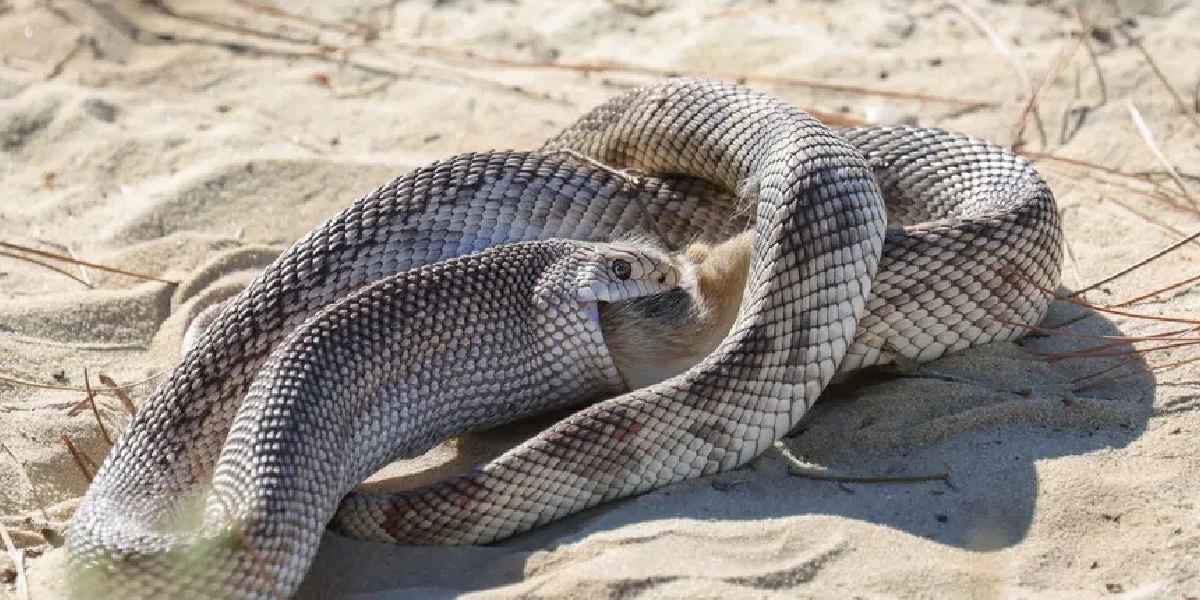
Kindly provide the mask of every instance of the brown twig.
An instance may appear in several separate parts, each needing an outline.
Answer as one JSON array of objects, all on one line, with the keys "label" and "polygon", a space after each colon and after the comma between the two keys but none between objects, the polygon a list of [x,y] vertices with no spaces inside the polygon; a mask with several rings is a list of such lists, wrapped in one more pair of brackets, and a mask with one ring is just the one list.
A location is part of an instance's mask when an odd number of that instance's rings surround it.
[{"label": "brown twig", "polygon": [[1033,98],[1034,92],[1029,76],[1023,65],[1000,36],[988,23],[965,2],[961,0],[952,0],[952,4],[972,22],[989,40],[992,44],[1013,66],[1019,78],[1021,87],[1027,98]]},{"label": "brown twig", "polygon": [[86,266],[77,262],[80,260],[72,249],[68,247],[66,250],[71,259],[75,261],[79,269],[82,280],[89,289],[93,289],[94,285]]},{"label": "brown twig", "polygon": [[1127,274],[1167,254],[1200,237],[1200,230],[1197,230],[1182,239],[1159,251],[1130,265],[1103,279],[1072,293],[1071,296],[1078,296]]},{"label": "brown twig", "polygon": [[563,70],[587,74],[602,72],[622,72],[668,78],[685,76],[720,79],[742,82],[755,82],[787,86],[792,86],[873,96],[943,103],[974,108],[989,108],[998,106],[995,102],[871,88],[856,85],[832,83],[811,79],[760,74],[678,70],[614,62],[597,63],[589,62],[545,61],[528,61],[481,56],[473,52],[458,52],[435,46],[406,44],[397,46],[405,50],[422,52],[506,68]]},{"label": "brown twig", "polygon": [[61,433],[60,438],[64,443],[69,451],[75,459],[77,463],[89,484],[91,483],[97,470],[96,464],[76,447],[69,435]]},{"label": "brown twig", "polygon": [[1135,48],[1137,48],[1153,71],[1173,98],[1181,112],[1191,121],[1196,128],[1198,133],[1200,133],[1200,121],[1194,113],[1190,111],[1182,97],[1167,78],[1143,44],[1141,39],[1136,37],[1130,36],[1130,40]]},{"label": "brown twig", "polygon": [[1151,297],[1200,281],[1200,275],[1198,275],[1170,285],[1162,287],[1152,291],[1114,305],[1117,307],[1124,307],[1134,304]]},{"label": "brown twig", "polygon": [[[1087,36],[1082,36],[1084,40],[1083,44],[1088,53],[1090,62],[1094,70],[1101,93],[1101,98],[1103,104],[1109,100],[1107,87],[1102,70],[1099,65],[1095,51],[1087,40]],[[1068,6],[1068,10],[1080,25],[1081,29],[1089,31],[1089,35],[1093,29],[1091,25],[1085,22],[1074,6]]]},{"label": "brown twig", "polygon": [[1132,119],[1142,138],[1154,156],[1166,170],[1184,195],[1192,205],[1193,210],[1200,208],[1196,200],[1190,193],[1187,186],[1174,167],[1162,152],[1149,128],[1131,99],[1127,99],[1127,106]]},{"label": "brown twig", "polygon": [[[56,384],[50,384],[30,381],[4,375],[0,375],[0,383],[7,383],[27,387],[68,391],[86,392],[88,390],[81,386],[72,386]],[[161,376],[167,372],[165,370],[137,381],[115,388],[111,387],[95,388],[98,391],[108,391],[115,392],[119,390],[127,390],[152,380]]]},{"label": "brown twig", "polygon": [[1150,348],[1142,348],[1116,352],[1098,351],[1094,352],[1090,349],[1080,351],[1060,353],[1035,351],[1027,350],[1031,354],[1045,358],[1050,362],[1057,362],[1065,360],[1088,358],[1122,357],[1134,354],[1142,354],[1185,347],[1200,345],[1200,342],[1190,341],[1186,342],[1167,344]]},{"label": "brown twig", "polygon": [[[1032,332],[1047,335],[1053,335],[1109,341],[1120,343],[1129,343],[1149,341],[1158,341],[1164,338],[1196,330],[1196,328],[1188,328],[1181,330],[1139,336],[1094,334],[1082,332],[1065,331],[1060,328],[1050,328],[1026,324],[993,317],[988,317],[994,321],[1006,325],[1022,327]],[[1195,338],[1180,338],[1189,341],[1200,343],[1200,337]]]},{"label": "brown twig", "polygon": [[137,409],[135,405],[125,391],[125,386],[118,385],[116,381],[104,373],[100,373],[97,378],[105,385],[109,386],[108,390],[118,397],[126,411],[132,416],[136,415]]},{"label": "brown twig", "polygon": [[[1114,203],[1134,215],[1165,232],[1180,236],[1187,236],[1185,232],[1176,228],[1169,224],[1137,208],[1126,202],[1110,196],[1101,196],[1101,199]],[[1192,240],[1192,244],[1200,246],[1200,241]]]},{"label": "brown twig", "polygon": [[31,254],[45,258],[49,258],[59,260],[73,264],[86,266],[95,269],[140,279],[154,281],[177,286],[178,281],[165,279],[98,264],[81,260],[65,255],[42,251],[12,243],[0,241],[0,247]]},{"label": "brown twig", "polygon": [[[1044,76],[1036,89],[1028,100],[1019,118],[1014,131],[1012,148],[1019,146],[1030,116],[1036,115],[1038,102],[1057,76],[1063,71],[1073,58],[1079,47],[1087,36],[1091,35],[1091,29],[1089,25],[1072,43],[1060,50],[1059,54],[1051,67]],[[1039,130],[1042,136],[1042,145],[1045,146],[1046,142],[1044,133],[1039,123]]]},{"label": "brown twig", "polygon": [[87,368],[84,366],[84,385],[87,396],[86,401],[89,405],[91,409],[103,438],[109,446],[113,446],[113,441],[104,424],[95,401],[95,394],[90,385],[90,377]]},{"label": "brown twig", "polygon": [[792,467],[787,472],[788,476],[814,480],[844,483],[877,484],[901,484],[940,481],[949,485],[950,477],[948,473],[910,476],[882,477],[869,477],[841,476],[819,473]]},{"label": "brown twig", "polygon": [[11,258],[17,260],[28,262],[59,273],[69,278],[85,285],[88,283],[67,270],[45,262],[17,254],[0,251],[0,256]]},{"label": "brown twig", "polygon": [[1182,323],[1192,325],[1200,325],[1200,320],[1177,317],[1170,317],[1131,312],[1089,303],[1074,297],[1074,294],[1066,295],[1045,287],[1025,276],[1015,269],[1006,266],[1001,269],[1007,275],[1013,275],[1027,284],[1059,300],[1096,311],[1133,318],[1163,322]]}]

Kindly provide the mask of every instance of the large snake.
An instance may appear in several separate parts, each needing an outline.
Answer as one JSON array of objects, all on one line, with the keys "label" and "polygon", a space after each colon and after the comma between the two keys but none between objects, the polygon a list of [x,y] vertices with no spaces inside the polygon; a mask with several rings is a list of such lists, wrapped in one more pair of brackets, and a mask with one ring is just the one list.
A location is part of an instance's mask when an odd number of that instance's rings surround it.
[{"label": "large snake", "polygon": [[[224,308],[130,423],[105,460],[73,518],[68,537],[72,575],[88,598],[98,591],[120,597],[251,597],[291,595],[304,576],[326,524],[350,536],[418,544],[482,544],[503,538],[600,503],[743,465],[770,447],[796,424],[836,374],[896,360],[926,361],[975,344],[1015,339],[1044,316],[1061,270],[1060,227],[1053,194],[1029,163],[1001,147],[959,134],[913,127],[828,128],[797,107],[745,87],[711,80],[669,79],[624,93],[593,109],[536,152],[501,151],[458,155],[409,172],[361,198],[296,242]],[[553,238],[607,240],[631,232],[653,230],[669,245],[729,237],[748,226],[754,227],[752,258],[738,318],[717,349],[679,376],[593,404],[472,472],[426,487],[386,496],[346,495],[356,478],[396,456],[394,444],[419,435],[469,404],[412,407],[425,388],[365,399],[330,392],[360,390],[404,355],[384,352],[356,361],[363,351],[326,343],[327,360],[290,362],[308,346],[287,335],[310,317],[335,314],[346,323],[355,290],[394,274],[512,242]],[[405,368],[433,370],[482,397],[511,372],[426,361]],[[430,311],[457,304],[456,284],[440,288]],[[462,321],[454,344],[471,343],[472,322]],[[477,424],[510,419],[501,411],[479,417]],[[573,361],[560,353],[540,366]],[[409,299],[401,285],[393,302]],[[337,462],[353,454],[354,467]]]}]

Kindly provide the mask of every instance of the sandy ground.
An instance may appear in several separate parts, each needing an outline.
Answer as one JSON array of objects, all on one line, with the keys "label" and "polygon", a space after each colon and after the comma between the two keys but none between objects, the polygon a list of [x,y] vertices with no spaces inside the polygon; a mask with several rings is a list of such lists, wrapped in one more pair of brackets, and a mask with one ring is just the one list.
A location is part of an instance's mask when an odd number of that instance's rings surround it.
[{"label": "sandy ground", "polygon": [[[1038,114],[1025,128],[1025,149],[1096,163],[1132,176],[1050,160],[1036,161],[1058,196],[1071,251],[1063,285],[1078,290],[1200,227],[1200,218],[1140,136],[1130,101],[1193,195],[1200,196],[1195,89],[1200,78],[1200,9],[1185,2],[1087,2],[1078,7],[1096,29],[1082,48],[1068,2],[833,2],[485,1],[109,2],[69,0],[0,0],[0,240],[185,283],[180,286],[87,269],[49,260],[59,271],[0,254],[0,375],[42,385],[0,383],[0,521],[24,556],[29,598],[57,598],[63,591],[61,533],[88,481],[61,436],[97,463],[109,448],[83,399],[84,369],[126,385],[159,372],[177,358],[182,324],[198,306],[233,292],[276,253],[355,198],[414,166],[460,151],[532,147],[595,104],[652,75],[519,67],[494,61],[580,63],[615,61],[683,73],[737,77],[804,107],[880,123],[917,122],[1012,143],[1026,102],[1064,52],[1075,51],[1042,91]],[[1100,343],[1073,333],[1116,335],[1160,332],[1183,326],[1091,311],[1058,301],[1045,323],[1054,332],[949,356],[916,377],[874,378],[830,390],[795,433],[745,468],[607,505],[489,548],[391,548],[328,536],[300,596],[366,598],[471,597],[820,597],[1183,598],[1200,594],[1200,459],[1192,444],[1200,429],[1195,364],[1150,371],[1196,355],[1188,347],[1134,356],[1110,376],[1077,379],[1118,363],[1104,358],[1050,362],[1029,352],[1070,352]],[[1191,244],[1085,296],[1091,303],[1115,303],[1198,274],[1200,251]],[[458,440],[389,473],[433,477],[481,459],[530,429]],[[882,477],[948,473],[954,485],[835,483],[787,476],[793,463],[836,475]],[[1187,285],[1131,308],[1149,315],[1195,315],[1200,295]],[[779,77],[992,103],[985,106],[814,87]],[[107,429],[118,432],[128,417],[114,394],[101,393],[96,404]],[[1129,36],[1140,38],[1190,112],[1185,114]],[[13,560],[0,557],[1,593],[18,595]],[[961,8],[964,4],[993,29],[1012,56],[1006,56]],[[128,389],[135,405],[148,397],[152,381]]]}]

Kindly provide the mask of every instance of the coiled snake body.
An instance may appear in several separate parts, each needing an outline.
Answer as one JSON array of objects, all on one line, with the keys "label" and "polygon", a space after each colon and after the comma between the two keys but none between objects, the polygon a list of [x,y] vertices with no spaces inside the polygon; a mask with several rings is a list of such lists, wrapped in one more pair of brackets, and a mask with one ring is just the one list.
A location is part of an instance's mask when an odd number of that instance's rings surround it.
[{"label": "coiled snake body", "polygon": [[[797,423],[835,374],[902,358],[922,362],[975,344],[1014,339],[1043,317],[1061,269],[1060,226],[1052,193],[1029,163],[994,144],[938,130],[898,127],[829,130],[803,111],[763,93],[715,80],[671,79],[625,93],[592,110],[537,152],[490,152],[459,155],[407,173],[362,198],[296,242],[224,309],[135,417],[108,456],[73,518],[68,537],[72,571],[81,585],[123,597],[253,597],[291,594],[305,574],[325,524],[350,536],[407,543],[478,544],[497,540],[600,503],[742,465],[767,449]],[[648,226],[673,246],[696,239],[724,239],[752,225],[753,253],[740,313],[717,350],[679,376],[590,405],[475,471],[426,487],[387,496],[345,495],[354,482],[334,457],[372,453],[376,469],[394,454],[368,432],[320,421],[327,406],[305,406],[305,388],[284,388],[270,373],[301,345],[278,343],[306,318],[382,277],[501,244],[552,238],[604,240]],[[373,429],[393,428],[391,440],[419,434],[419,420],[444,418],[454,403],[379,422],[369,415],[402,412],[386,394],[371,403],[343,396],[348,420]],[[330,363],[305,363],[312,389],[375,377],[392,354],[328,369],[339,360],[335,345]],[[486,395],[498,373],[467,369],[448,375]],[[288,455],[303,472],[238,459],[271,453]],[[581,154],[615,169],[636,169],[650,176],[634,179],[558,150]],[[258,389],[285,400],[270,406],[241,400]],[[457,301],[451,288],[435,296],[448,305]],[[284,434],[260,423],[291,422]],[[454,365],[418,363],[418,369],[453,369]],[[211,477],[218,493],[196,492]],[[247,498],[259,493],[273,500],[256,504]],[[505,421],[501,413],[480,420]]]}]

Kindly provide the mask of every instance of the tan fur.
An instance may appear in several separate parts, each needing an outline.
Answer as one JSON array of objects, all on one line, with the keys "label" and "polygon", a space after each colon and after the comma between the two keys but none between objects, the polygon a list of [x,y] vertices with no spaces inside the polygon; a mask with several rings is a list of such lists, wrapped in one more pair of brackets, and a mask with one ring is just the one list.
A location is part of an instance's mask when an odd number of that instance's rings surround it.
[{"label": "tan fur", "polygon": [[753,231],[747,231],[715,246],[697,243],[690,246],[678,256],[684,273],[682,285],[674,292],[612,304],[601,303],[599,310],[601,325],[607,346],[618,369],[632,390],[667,379],[692,367],[713,351],[728,333],[737,316],[743,296],[752,250]]}]

